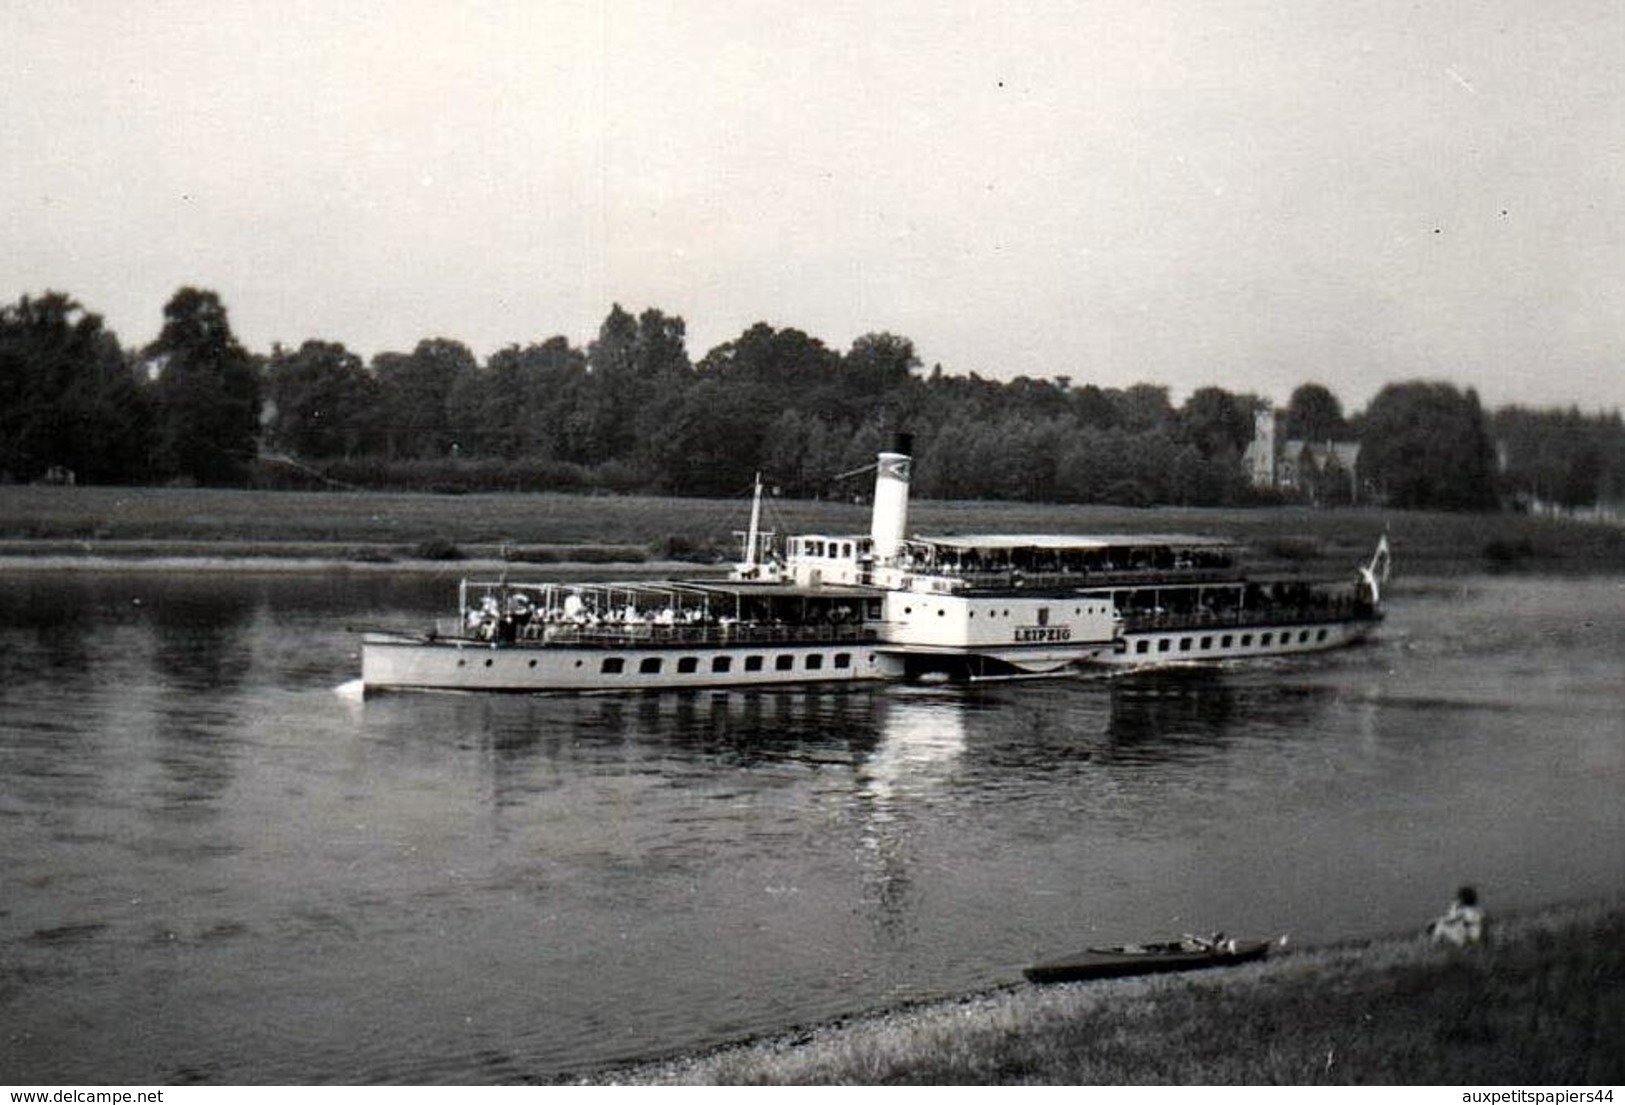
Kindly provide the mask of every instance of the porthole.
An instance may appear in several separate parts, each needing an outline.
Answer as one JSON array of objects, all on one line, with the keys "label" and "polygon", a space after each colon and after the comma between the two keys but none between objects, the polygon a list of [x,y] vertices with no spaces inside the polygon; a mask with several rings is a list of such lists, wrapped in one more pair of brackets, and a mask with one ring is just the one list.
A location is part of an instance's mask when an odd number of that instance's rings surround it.
[{"label": "porthole", "polygon": [[494,662],[492,658],[487,658],[484,662],[484,667],[488,668],[492,667]]}]

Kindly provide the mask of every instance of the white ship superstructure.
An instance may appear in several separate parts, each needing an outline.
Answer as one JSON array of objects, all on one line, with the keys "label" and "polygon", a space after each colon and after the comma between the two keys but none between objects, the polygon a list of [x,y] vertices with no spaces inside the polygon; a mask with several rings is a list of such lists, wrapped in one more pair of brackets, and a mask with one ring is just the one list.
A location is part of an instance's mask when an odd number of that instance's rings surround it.
[{"label": "white ship superstructure", "polygon": [[421,632],[368,632],[362,647],[365,688],[536,691],[649,690],[910,678],[975,679],[1051,675],[1096,664],[1147,664],[1315,651],[1358,641],[1380,620],[1378,572],[1386,573],[1386,545],[1352,583],[1247,576],[1238,568],[1233,545],[1215,538],[1171,535],[907,535],[911,441],[903,434],[877,460],[870,530],[867,534],[806,533],[788,537],[778,551],[760,528],[760,484],[739,564],[727,579],[646,583],[471,582],[460,585],[458,621]]}]

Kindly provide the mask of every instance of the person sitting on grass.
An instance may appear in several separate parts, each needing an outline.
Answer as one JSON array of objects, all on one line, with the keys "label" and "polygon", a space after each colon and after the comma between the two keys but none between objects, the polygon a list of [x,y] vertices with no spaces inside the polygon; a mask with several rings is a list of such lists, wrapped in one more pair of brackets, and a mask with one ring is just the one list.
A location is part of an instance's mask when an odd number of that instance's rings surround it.
[{"label": "person sitting on grass", "polygon": [[1457,948],[1482,943],[1485,937],[1485,919],[1474,888],[1470,886],[1463,886],[1457,892],[1455,899],[1444,915],[1431,923],[1427,931],[1434,943],[1448,944]]}]

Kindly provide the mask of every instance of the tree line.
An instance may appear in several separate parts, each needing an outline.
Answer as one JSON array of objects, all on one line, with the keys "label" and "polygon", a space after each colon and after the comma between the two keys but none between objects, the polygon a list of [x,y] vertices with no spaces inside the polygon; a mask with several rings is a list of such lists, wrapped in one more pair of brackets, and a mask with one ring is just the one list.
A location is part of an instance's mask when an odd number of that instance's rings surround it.
[{"label": "tree line", "polygon": [[[85,482],[284,486],[315,484],[455,490],[600,490],[688,495],[735,495],[763,471],[784,494],[801,497],[862,495],[866,483],[838,477],[864,468],[895,430],[915,435],[916,492],[927,497],[1125,504],[1237,505],[1271,500],[1272,493],[1253,486],[1242,462],[1264,399],[1207,386],[1176,406],[1160,384],[1108,389],[1062,376],[1001,381],[924,369],[910,340],[887,332],[864,335],[842,353],[800,330],[759,323],[692,361],[683,320],[652,308],[635,315],[615,305],[584,350],[562,337],[504,348],[482,362],[462,343],[439,337],[365,360],[338,342],[313,340],[255,355],[240,345],[217,293],[184,287],[165,304],[159,337],[145,347],[125,350],[97,316],[63,293],[47,292],[0,308],[0,480],[27,481],[68,473]],[[1487,414],[1473,391],[1434,381],[1386,385],[1365,410],[1347,416],[1329,388],[1305,382],[1277,414],[1281,439],[1359,442],[1364,494],[1399,507],[1479,510],[1521,497],[1572,506],[1625,499],[1625,431],[1618,415],[1508,408]]]}]

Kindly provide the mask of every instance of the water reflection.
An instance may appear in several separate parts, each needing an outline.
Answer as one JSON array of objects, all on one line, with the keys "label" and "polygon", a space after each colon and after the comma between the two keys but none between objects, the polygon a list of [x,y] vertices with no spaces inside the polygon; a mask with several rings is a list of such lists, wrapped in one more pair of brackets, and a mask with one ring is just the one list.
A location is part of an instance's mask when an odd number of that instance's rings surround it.
[{"label": "water reflection", "polygon": [[239,748],[236,736],[242,703],[237,693],[252,669],[253,647],[247,633],[265,599],[258,589],[223,589],[206,581],[166,578],[151,587],[145,604],[154,640],[152,663],[156,689],[151,715],[153,756],[163,775],[159,808],[169,816],[193,817],[226,794],[233,781]]},{"label": "water reflection", "polygon": [[1397,929],[1436,913],[1438,896],[1469,875],[1508,909],[1619,886],[1624,626],[1617,582],[1502,580],[1399,601],[1374,647],[1281,662],[969,687],[866,686],[623,696],[335,695],[358,669],[344,624],[419,620],[444,599],[444,580],[47,577],[0,578],[0,886],[0,956],[13,992],[0,1014],[28,1009],[27,1047],[0,1051],[0,1081],[39,1082],[70,1072],[99,1081],[161,1081],[186,1071],[217,1081],[515,1079],[732,1038],[920,996],[1002,984],[1037,951],[1206,924],[1332,940]]}]

